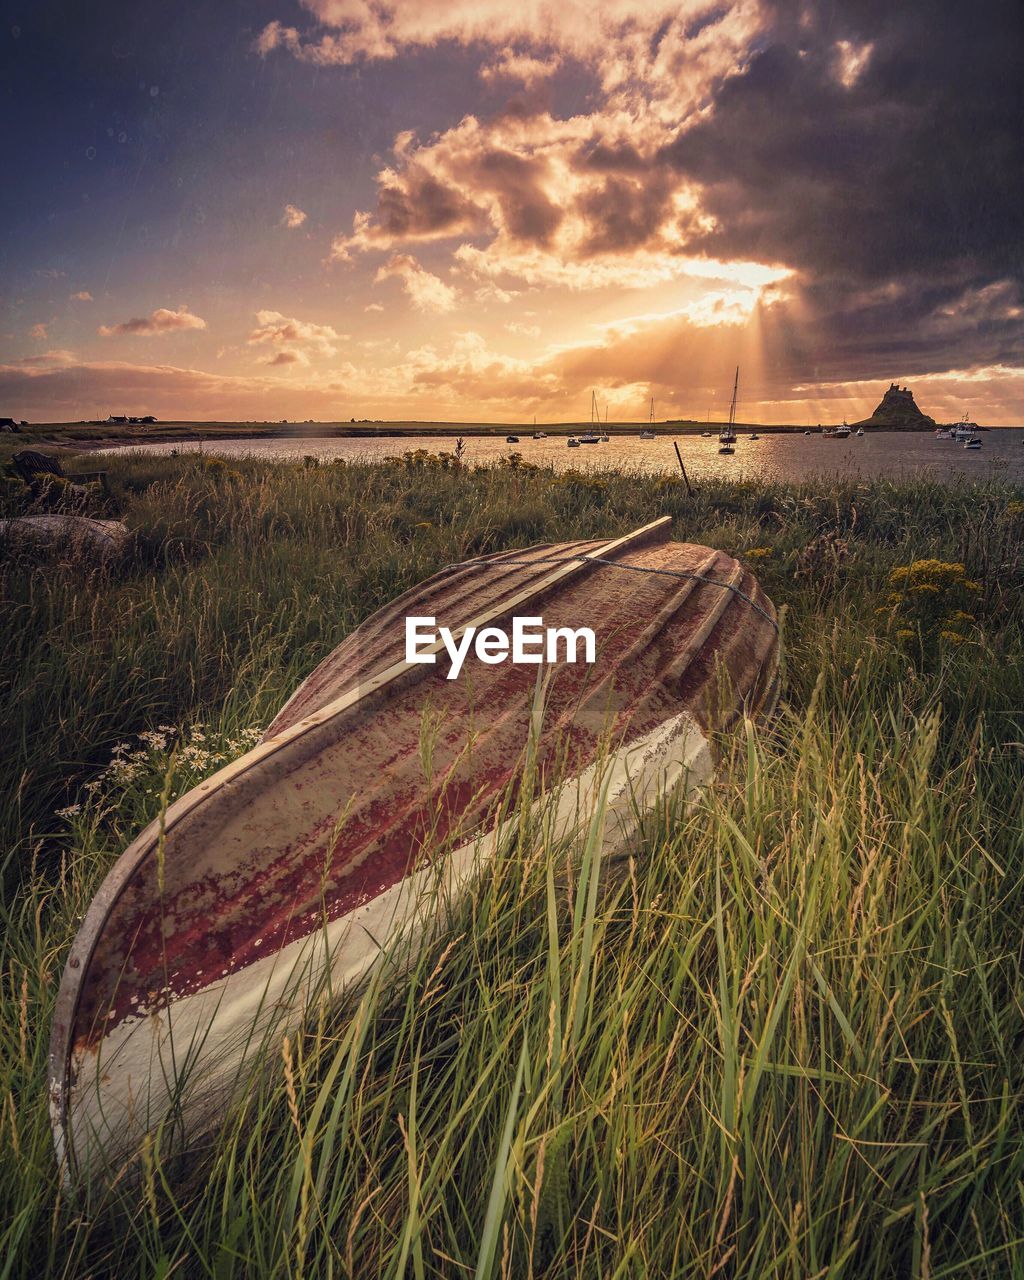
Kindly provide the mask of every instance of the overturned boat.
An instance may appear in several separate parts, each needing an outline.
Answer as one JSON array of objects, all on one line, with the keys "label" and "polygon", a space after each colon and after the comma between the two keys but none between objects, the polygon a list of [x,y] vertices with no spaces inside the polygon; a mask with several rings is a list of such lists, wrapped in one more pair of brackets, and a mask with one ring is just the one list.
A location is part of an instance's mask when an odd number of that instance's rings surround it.
[{"label": "overturned boat", "polygon": [[[53,1021],[50,1067],[51,1112],[58,1155],[67,1179],[113,1171],[137,1152],[147,1133],[173,1131],[186,1142],[218,1113],[275,1037],[301,1022],[314,992],[353,990],[398,946],[413,950],[442,926],[448,909],[497,849],[526,767],[567,835],[599,811],[607,851],[627,843],[640,813],[668,788],[698,788],[711,778],[710,732],[773,704],[779,672],[776,612],[748,570],[722,551],[670,541],[667,517],[621,538],[536,547],[485,556],[441,571],[364,621],[299,687],[257,746],[179,799],[123,852],[93,900],[67,960]],[[408,622],[442,624],[456,641],[512,630],[515,618],[543,624],[554,636],[593,632],[593,653],[560,651],[501,661],[481,643],[453,680],[440,639],[409,652]]]},{"label": "overturned boat", "polygon": [[108,560],[122,554],[128,545],[130,536],[127,526],[120,521],[109,519],[98,519],[73,514],[54,513],[20,516],[0,520],[0,546],[5,544],[11,548],[41,552],[64,551],[77,557],[103,561]]}]

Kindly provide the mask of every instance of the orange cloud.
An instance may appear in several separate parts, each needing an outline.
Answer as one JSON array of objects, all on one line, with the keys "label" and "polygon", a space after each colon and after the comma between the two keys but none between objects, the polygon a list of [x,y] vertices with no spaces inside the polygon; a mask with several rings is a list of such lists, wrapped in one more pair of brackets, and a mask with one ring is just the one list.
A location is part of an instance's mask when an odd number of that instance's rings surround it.
[{"label": "orange cloud", "polygon": [[661,123],[616,112],[559,120],[544,112],[527,118],[503,117],[483,123],[470,115],[422,147],[406,132],[396,140],[395,163],[379,171],[378,209],[356,213],[351,234],[335,238],[329,260],[350,263],[358,256],[377,251],[394,253],[412,244],[455,240],[451,261],[461,272],[493,290],[493,300],[509,300],[513,283],[574,289],[645,288],[682,278],[731,280],[739,276],[754,291],[789,274],[782,264],[720,263],[687,250],[688,241],[711,228],[699,207],[699,192],[682,176],[657,161],[665,134]]},{"label": "orange cloud", "polygon": [[138,317],[109,326],[100,326],[97,331],[101,337],[124,336],[137,336],[148,337],[189,330],[205,330],[207,325],[205,320],[191,312],[186,304],[181,304],[175,312],[165,308],[158,308],[147,317]]},{"label": "orange cloud", "polygon": [[556,54],[546,58],[540,58],[509,48],[504,48],[493,62],[484,65],[479,73],[482,80],[492,82],[505,81],[519,83],[529,89],[549,78],[562,66],[562,58]]},{"label": "orange cloud", "polygon": [[305,353],[290,349],[284,349],[262,362],[271,367],[290,366],[297,365],[308,366],[309,360]]},{"label": "orange cloud", "polygon": [[285,205],[284,211],[279,224],[289,229],[296,229],[302,226],[307,220],[307,214],[296,206],[290,203]]},{"label": "orange cloud", "polygon": [[410,255],[395,254],[376,272],[375,283],[390,279],[398,279],[415,309],[427,312],[448,312],[455,307],[458,291],[424,268]]},{"label": "orange cloud", "polygon": [[312,65],[348,65],[359,60],[388,60],[403,51],[428,48],[444,41],[462,45],[481,44],[520,51],[510,55],[510,62],[524,50],[553,51],[590,62],[599,68],[606,87],[619,86],[655,75],[696,83],[709,61],[715,62],[724,45],[745,47],[764,21],[757,2],[742,0],[724,7],[711,0],[604,0],[597,6],[586,0],[538,0],[518,6],[502,0],[409,0],[401,4],[386,4],[378,0],[303,0],[318,24],[307,34],[276,20],[266,25],[254,45],[263,57],[281,49]]},{"label": "orange cloud", "polygon": [[329,356],[336,352],[336,344],[344,338],[332,327],[285,316],[274,310],[261,310],[256,313],[257,327],[250,332],[248,339],[249,344],[279,346],[288,348],[269,360],[270,364],[308,363],[308,355]]},{"label": "orange cloud", "polygon": [[83,290],[70,295],[70,300],[74,301],[91,302],[94,300],[90,292]]}]

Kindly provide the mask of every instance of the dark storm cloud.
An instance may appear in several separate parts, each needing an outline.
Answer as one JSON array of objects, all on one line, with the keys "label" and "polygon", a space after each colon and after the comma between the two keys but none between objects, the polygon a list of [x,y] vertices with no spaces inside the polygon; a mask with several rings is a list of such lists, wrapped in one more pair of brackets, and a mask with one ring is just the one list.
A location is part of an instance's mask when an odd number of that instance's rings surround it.
[{"label": "dark storm cloud", "polygon": [[643,181],[621,177],[608,177],[601,187],[582,196],[578,207],[591,229],[591,233],[580,249],[583,254],[624,251],[641,246],[652,239],[665,219],[673,192],[672,183],[656,176]]},{"label": "dark storm cloud", "polygon": [[812,8],[778,5],[770,42],[717,88],[712,111],[662,149],[658,161],[701,186],[701,206],[715,221],[689,245],[717,257],[745,257],[787,264],[800,272],[805,307],[827,340],[855,355],[896,350],[906,362],[950,365],[952,348],[972,363],[996,359],[1019,363],[1023,326],[1018,291],[1023,276],[1022,227],[1024,220],[1024,21],[1018,4],[995,0],[968,6],[953,0],[898,6],[856,2]]},{"label": "dark storm cloud", "polygon": [[517,154],[511,151],[495,149],[481,153],[472,164],[474,185],[479,189],[491,191],[498,200],[507,231],[514,239],[546,247],[563,218],[563,211],[546,195],[547,164],[542,160]]},{"label": "dark storm cloud", "polygon": [[412,165],[403,176],[402,184],[387,183],[381,187],[378,199],[378,223],[389,236],[406,237],[444,233],[453,234],[473,228],[480,221],[480,212],[463,194]]}]

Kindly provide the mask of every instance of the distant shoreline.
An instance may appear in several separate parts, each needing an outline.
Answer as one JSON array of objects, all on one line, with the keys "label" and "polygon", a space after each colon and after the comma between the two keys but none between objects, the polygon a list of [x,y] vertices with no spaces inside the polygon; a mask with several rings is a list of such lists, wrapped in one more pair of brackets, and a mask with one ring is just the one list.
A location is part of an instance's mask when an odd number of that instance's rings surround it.
[{"label": "distant shoreline", "polygon": [[[7,445],[47,444],[78,450],[159,443],[199,443],[216,440],[299,439],[378,439],[435,436],[440,440],[463,438],[500,438],[517,434],[521,440],[530,440],[536,430],[550,437],[564,437],[593,429],[610,436],[636,436],[640,431],[651,430],[658,436],[699,436],[709,431],[715,436],[725,423],[682,420],[596,424],[577,422],[550,424],[498,424],[414,421],[337,423],[307,422],[166,421],[144,426],[74,422],[29,424],[16,433],[0,435]],[[817,434],[836,425],[763,424],[738,422],[735,429],[741,433],[776,434]],[[866,432],[930,433],[936,429],[932,426],[866,426]],[[982,431],[1013,428],[979,427]]]}]

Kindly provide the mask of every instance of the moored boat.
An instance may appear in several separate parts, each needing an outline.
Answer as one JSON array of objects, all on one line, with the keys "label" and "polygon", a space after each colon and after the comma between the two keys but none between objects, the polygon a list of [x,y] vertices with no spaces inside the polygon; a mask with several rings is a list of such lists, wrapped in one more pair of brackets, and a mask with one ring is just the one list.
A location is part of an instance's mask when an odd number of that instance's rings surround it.
[{"label": "moored boat", "polygon": [[567,441],[567,447],[571,448],[575,448],[580,447],[580,440],[573,436],[570,436]]},{"label": "moored boat", "polygon": [[506,436],[506,443],[514,444],[515,443],[519,443],[519,436],[511,434]]},{"label": "moored boat", "polygon": [[[121,854],[92,902],[73,945],[57,999],[51,1040],[50,1093],[58,1158],[66,1177],[116,1175],[164,1121],[163,1151],[202,1132],[284,1031],[299,1025],[328,980],[332,995],[359,987],[378,965],[433,935],[472,882],[505,839],[506,802],[517,795],[528,757],[534,778],[565,778],[553,801],[568,833],[603,812],[603,844],[612,851],[630,836],[636,813],[673,787],[688,791],[711,778],[710,732],[772,705],[777,684],[778,635],[774,609],[747,568],[723,552],[670,541],[667,518],[618,539],[586,541],[500,553],[444,569],[364,621],[300,686],[254,749],[181,797]],[[451,680],[443,663],[408,659],[406,618],[434,618],[457,637],[541,615],[550,630],[592,628],[597,660],[547,664],[476,661]],[[424,763],[423,733],[432,724],[429,766]]]},{"label": "moored boat", "polygon": [[737,437],[735,429],[735,417],[737,400],[739,367],[737,366],[734,379],[734,384],[729,413],[728,423],[720,430],[718,451],[720,455],[734,455]]}]

